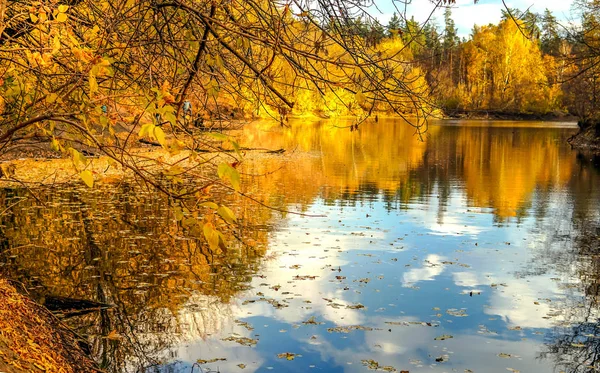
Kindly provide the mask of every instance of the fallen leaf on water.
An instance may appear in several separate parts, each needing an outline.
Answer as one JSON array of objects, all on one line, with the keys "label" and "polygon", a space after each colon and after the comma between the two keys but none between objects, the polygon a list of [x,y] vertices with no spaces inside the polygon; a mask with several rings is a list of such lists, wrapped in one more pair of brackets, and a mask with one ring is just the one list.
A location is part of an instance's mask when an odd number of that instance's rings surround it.
[{"label": "fallen leaf on water", "polygon": [[353,305],[349,305],[345,307],[348,309],[361,309],[365,308],[365,306],[359,303],[357,304]]},{"label": "fallen leaf on water", "polygon": [[342,327],[342,326],[330,328],[326,330],[331,333],[333,332],[340,333],[348,333],[353,330],[357,330],[370,331],[374,330],[370,327],[366,327],[361,325],[356,325],[352,326],[346,326]]},{"label": "fallen leaf on water", "polygon": [[465,309],[459,309],[461,310],[455,309],[449,309],[445,312],[448,314],[457,317],[467,317],[468,315]]},{"label": "fallen leaf on water", "polygon": [[454,337],[451,335],[440,335],[442,336],[435,337],[434,340],[442,340],[451,339]]},{"label": "fallen leaf on water", "polygon": [[204,364],[213,363],[219,361],[225,361],[228,359],[224,358],[215,358],[207,360],[202,359],[198,359],[197,362],[199,364]]},{"label": "fallen leaf on water", "polygon": [[246,365],[242,363],[237,365],[240,369],[244,369],[246,366]]},{"label": "fallen leaf on water", "polygon": [[221,340],[228,341],[232,341],[240,344],[246,346],[255,346],[258,342],[257,340],[245,337],[230,336]]},{"label": "fallen leaf on water", "polygon": [[365,360],[361,360],[361,362],[363,365],[368,367],[368,369],[375,370],[376,370],[379,368],[379,364],[377,361],[370,359],[366,360],[365,358]]},{"label": "fallen leaf on water", "polygon": [[307,320],[302,322],[303,324],[310,325],[319,325],[324,323],[322,322],[317,322],[314,316],[312,316]]},{"label": "fallen leaf on water", "polygon": [[293,353],[285,352],[286,353],[281,353],[276,356],[280,359],[286,358],[284,359],[290,360],[294,360],[297,355]]},{"label": "fallen leaf on water", "polygon": [[237,320],[235,320],[235,323],[245,328],[249,331],[251,331],[255,329],[248,323],[243,321]]}]

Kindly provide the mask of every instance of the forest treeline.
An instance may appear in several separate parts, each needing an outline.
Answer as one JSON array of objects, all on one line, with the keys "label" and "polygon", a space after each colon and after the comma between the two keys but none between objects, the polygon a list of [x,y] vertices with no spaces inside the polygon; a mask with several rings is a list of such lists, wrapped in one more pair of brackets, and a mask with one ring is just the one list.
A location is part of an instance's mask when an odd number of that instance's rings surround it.
[{"label": "forest treeline", "polygon": [[[497,24],[474,26],[468,37],[459,37],[450,6],[444,10],[441,26],[434,18],[423,24],[413,19],[403,19],[395,13],[387,25],[383,25],[376,20],[354,20],[355,31],[377,54],[400,54],[416,78],[410,84],[417,94],[428,96],[424,101],[431,104],[432,112],[449,115],[482,115],[493,114],[554,116],[573,115],[583,119],[596,118],[599,87],[599,62],[596,55],[600,44],[600,20],[599,1],[576,1],[572,11],[578,18],[579,27],[562,23],[548,10],[541,14],[515,9],[502,10],[502,20]],[[310,92],[297,92],[302,98],[294,111],[299,114],[310,111],[329,112],[332,105],[339,113],[350,114],[351,110],[329,101],[327,97]]]}]

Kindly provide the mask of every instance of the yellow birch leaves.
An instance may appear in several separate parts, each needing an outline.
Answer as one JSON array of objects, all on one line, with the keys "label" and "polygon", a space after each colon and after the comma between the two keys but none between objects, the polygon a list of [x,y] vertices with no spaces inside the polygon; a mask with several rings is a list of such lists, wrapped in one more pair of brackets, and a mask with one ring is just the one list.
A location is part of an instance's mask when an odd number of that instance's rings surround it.
[{"label": "yellow birch leaves", "polygon": [[[86,168],[88,165],[88,161],[86,157],[81,153],[77,150],[73,148],[69,148],[67,151],[71,153],[71,157],[75,168],[78,169],[81,167]],[[94,180],[92,172],[87,169],[85,169],[78,174],[82,180],[87,186],[91,188],[94,184]],[[53,147],[55,146],[54,142],[57,140],[53,139]],[[59,147],[59,143],[56,143],[56,146]]]},{"label": "yellow birch leaves", "polygon": [[147,136],[157,141],[163,148],[166,144],[166,136],[163,129],[159,126],[158,126],[153,123],[147,123],[142,126],[138,134],[139,137],[145,137]]}]

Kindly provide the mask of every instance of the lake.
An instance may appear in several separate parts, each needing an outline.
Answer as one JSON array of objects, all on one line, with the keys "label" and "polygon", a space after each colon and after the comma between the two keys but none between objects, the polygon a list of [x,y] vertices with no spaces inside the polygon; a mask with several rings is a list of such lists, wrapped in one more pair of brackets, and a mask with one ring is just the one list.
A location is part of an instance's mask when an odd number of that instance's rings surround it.
[{"label": "lake", "polygon": [[168,199],[138,185],[134,180],[101,184],[91,189],[78,185],[1,190],[0,269],[38,301],[57,296],[94,300],[115,306],[82,315],[60,315],[90,342],[92,353],[108,372],[365,372],[371,370],[398,372],[588,372],[600,370],[600,291],[600,159],[571,150],[566,140],[578,130],[574,124],[494,121],[433,121],[421,142],[410,126],[397,119],[365,122],[354,132],[342,121],[292,122],[289,129],[270,123],[254,123],[232,133],[245,147],[286,151],[281,155],[248,150],[243,166],[243,191],[271,209],[242,197],[222,196],[241,221],[227,248],[213,253],[203,241],[190,236],[174,217]]}]

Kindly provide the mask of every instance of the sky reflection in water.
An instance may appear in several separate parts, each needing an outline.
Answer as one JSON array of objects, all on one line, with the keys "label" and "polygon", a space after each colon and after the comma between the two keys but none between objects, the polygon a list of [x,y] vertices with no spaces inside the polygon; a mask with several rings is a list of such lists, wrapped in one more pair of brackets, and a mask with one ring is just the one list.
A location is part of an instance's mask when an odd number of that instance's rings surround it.
[{"label": "sky reflection in water", "polygon": [[[548,149],[536,153],[536,148],[554,147],[558,159],[568,164],[567,171],[548,170],[548,177],[535,180],[530,190],[516,190],[516,202],[503,200],[503,195],[491,195],[486,204],[477,204],[479,191],[469,190],[468,175],[458,175],[453,182],[417,179],[431,184],[427,193],[404,201],[390,209],[388,191],[378,187],[359,190],[370,182],[382,182],[367,174],[357,175],[358,190],[350,190],[350,203],[341,199],[322,199],[328,188],[342,189],[351,162],[338,162],[326,178],[334,185],[319,185],[321,192],[303,211],[309,214],[325,214],[327,218],[308,218],[290,214],[269,237],[269,258],[252,282],[252,290],[244,293],[231,306],[233,317],[212,338],[179,347],[178,355],[181,360],[191,362],[197,359],[224,358],[228,360],[203,366],[229,372],[238,370],[240,362],[246,365],[244,371],[292,371],[363,372],[372,367],[420,372],[500,372],[504,371],[553,372],[556,365],[552,358],[540,358],[557,325],[577,323],[565,310],[584,299],[574,262],[570,271],[552,263],[552,252],[577,250],[571,240],[556,240],[564,225],[577,224],[572,199],[588,199],[590,219],[597,219],[598,193],[578,194],[569,188],[577,181],[575,155],[559,143],[569,129],[541,129],[531,133],[544,143],[515,142],[516,132],[533,130],[503,124],[503,129],[474,127],[473,133],[484,132],[484,141],[474,142],[482,148],[492,147],[498,135],[504,141],[508,135],[514,148],[501,148],[516,155],[530,157],[509,165],[490,164],[495,160],[481,159],[474,161],[514,171],[500,187],[508,197],[517,186],[521,164],[536,158],[542,167],[552,166],[551,161],[538,156],[548,153]],[[441,127],[427,146],[437,147],[472,134],[464,128],[458,130]],[[231,335],[253,338],[259,342],[253,348],[222,340]],[[465,170],[466,166],[449,165],[455,160],[446,158],[446,164],[437,163],[432,167]],[[423,165],[405,164],[406,176]],[[292,360],[277,357],[286,351],[298,355]],[[234,323],[234,319],[252,325],[253,331]],[[367,145],[359,143],[354,149],[368,153]],[[591,169],[592,178],[598,182],[598,172]],[[507,212],[507,205],[514,208],[507,216],[497,216]],[[482,167],[479,171],[493,176],[493,172]],[[366,157],[353,162],[364,163],[372,161]],[[278,308],[264,299],[274,299]],[[316,150],[309,145],[303,151]],[[489,184],[499,180],[485,180]]]}]

